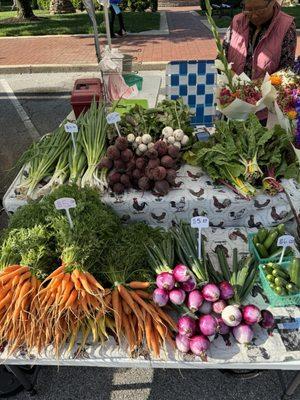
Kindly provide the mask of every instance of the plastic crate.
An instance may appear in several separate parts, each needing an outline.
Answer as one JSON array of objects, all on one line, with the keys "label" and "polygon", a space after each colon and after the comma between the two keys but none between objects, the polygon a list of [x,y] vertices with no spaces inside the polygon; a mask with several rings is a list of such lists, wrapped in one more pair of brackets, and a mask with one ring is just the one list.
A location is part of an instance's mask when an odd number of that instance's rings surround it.
[{"label": "plastic crate", "polygon": [[142,90],[143,82],[143,77],[140,76],[136,74],[124,74],[123,77],[126,83],[129,87],[136,85],[138,90],[140,91]]},{"label": "plastic crate", "polygon": [[[253,255],[254,255],[257,261],[261,264],[265,264],[269,262],[274,262],[279,261],[280,257],[280,255],[267,258],[261,258],[253,242],[253,237],[257,234],[255,233],[248,233],[248,242],[249,252]],[[292,260],[293,256],[286,256],[283,258],[283,262],[287,262]]]},{"label": "plastic crate", "polygon": [[[298,294],[289,295],[285,296],[280,296],[273,291],[269,284],[269,282],[266,277],[264,271],[262,267],[262,263],[259,266],[259,274],[262,287],[269,301],[270,305],[274,307],[293,306],[299,306],[300,304],[300,289]],[[290,263],[291,262],[284,262],[280,264],[284,269],[288,270]]]},{"label": "plastic crate", "polygon": [[117,103],[117,107],[114,111],[118,112],[120,114],[128,113],[132,107],[133,108],[136,105],[138,105],[146,109],[148,109],[148,101],[145,99],[121,99],[123,100],[113,102],[113,106],[115,106]]}]

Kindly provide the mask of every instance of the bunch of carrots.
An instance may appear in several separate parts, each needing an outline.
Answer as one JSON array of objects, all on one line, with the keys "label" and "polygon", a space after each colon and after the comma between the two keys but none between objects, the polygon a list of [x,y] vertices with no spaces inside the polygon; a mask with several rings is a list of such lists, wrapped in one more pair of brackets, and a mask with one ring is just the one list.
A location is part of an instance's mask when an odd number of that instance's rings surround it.
[{"label": "bunch of carrots", "polygon": [[10,354],[24,346],[28,349],[36,348],[39,352],[52,344],[58,357],[68,340],[68,351],[71,352],[76,342],[80,341],[82,349],[91,334],[94,343],[102,343],[108,339],[108,333],[114,333],[120,345],[125,340],[130,355],[144,348],[158,357],[166,342],[174,346],[172,332],[176,330],[176,323],[170,316],[152,302],[152,295],[147,290],[151,283],[134,281],[127,284],[116,284],[112,291],[104,288],[90,273],[78,268],[63,264],[49,275],[43,282],[34,276],[32,269],[26,266],[12,265],[7,267],[0,272],[0,341],[8,343]]},{"label": "bunch of carrots", "polygon": [[38,304],[35,300],[41,285],[41,281],[37,278],[28,266],[12,265],[3,269],[0,273],[0,340],[3,342],[8,342],[11,353],[22,345],[30,348],[36,345],[37,333],[35,329],[37,324],[32,324],[32,321],[36,321],[39,317],[39,309]]},{"label": "bunch of carrots", "polygon": [[152,302],[152,295],[146,291],[150,286],[150,282],[145,282],[132,281],[128,285],[124,285],[117,283],[112,291],[112,307],[115,323],[117,339],[120,343],[125,336],[129,347],[130,355],[144,346],[149,353],[153,353],[156,357],[160,357],[160,352],[167,342],[174,348],[174,340],[172,336],[172,331],[177,331],[176,322],[159,307]]}]

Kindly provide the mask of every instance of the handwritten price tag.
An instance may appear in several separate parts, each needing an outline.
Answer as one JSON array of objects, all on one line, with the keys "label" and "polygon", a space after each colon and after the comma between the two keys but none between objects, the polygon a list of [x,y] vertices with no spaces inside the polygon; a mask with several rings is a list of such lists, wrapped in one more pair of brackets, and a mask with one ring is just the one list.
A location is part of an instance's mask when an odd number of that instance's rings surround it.
[{"label": "handwritten price tag", "polygon": [[121,121],[121,118],[119,113],[117,112],[113,112],[109,114],[108,114],[106,118],[107,119],[107,123],[110,124],[116,124]]},{"label": "handwritten price tag", "polygon": [[191,227],[194,228],[208,228],[209,226],[209,219],[207,217],[201,216],[196,216],[198,217],[193,217],[191,220]]},{"label": "handwritten price tag", "polygon": [[59,210],[65,209],[66,210],[71,208],[75,208],[76,206],[76,202],[74,198],[59,198],[61,199],[57,199],[54,203],[56,209]]},{"label": "handwritten price tag", "polygon": [[287,247],[293,245],[295,241],[294,237],[290,235],[282,235],[284,236],[280,236],[277,241],[277,246],[282,247]]},{"label": "handwritten price tag", "polygon": [[65,132],[73,134],[76,133],[78,133],[78,128],[77,124],[69,122],[64,125]]}]

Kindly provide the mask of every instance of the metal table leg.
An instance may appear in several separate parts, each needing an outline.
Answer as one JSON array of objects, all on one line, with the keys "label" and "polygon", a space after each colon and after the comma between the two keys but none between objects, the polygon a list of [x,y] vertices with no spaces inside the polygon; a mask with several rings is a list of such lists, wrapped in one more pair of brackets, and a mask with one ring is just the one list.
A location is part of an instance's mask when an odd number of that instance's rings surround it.
[{"label": "metal table leg", "polygon": [[288,400],[290,396],[292,396],[300,385],[300,371],[296,373],[294,377],[289,384],[287,384],[284,390],[284,392],[281,398],[281,400]]}]

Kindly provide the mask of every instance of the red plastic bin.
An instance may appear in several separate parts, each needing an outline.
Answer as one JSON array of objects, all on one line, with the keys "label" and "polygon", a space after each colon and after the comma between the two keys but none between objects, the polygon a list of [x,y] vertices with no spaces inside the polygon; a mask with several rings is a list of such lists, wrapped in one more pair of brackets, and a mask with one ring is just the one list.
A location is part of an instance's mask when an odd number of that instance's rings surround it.
[{"label": "red plastic bin", "polygon": [[97,78],[87,78],[85,79],[77,79],[75,82],[74,87],[72,91],[71,98],[71,104],[76,117],[77,119],[81,113],[87,111],[90,107],[92,101],[95,98],[97,102],[103,100],[103,89],[101,80]]}]

